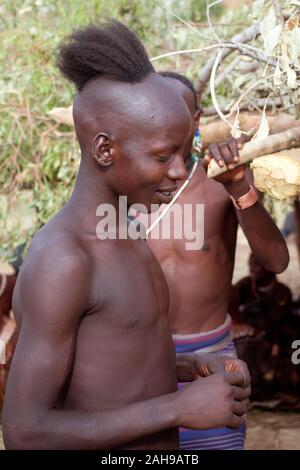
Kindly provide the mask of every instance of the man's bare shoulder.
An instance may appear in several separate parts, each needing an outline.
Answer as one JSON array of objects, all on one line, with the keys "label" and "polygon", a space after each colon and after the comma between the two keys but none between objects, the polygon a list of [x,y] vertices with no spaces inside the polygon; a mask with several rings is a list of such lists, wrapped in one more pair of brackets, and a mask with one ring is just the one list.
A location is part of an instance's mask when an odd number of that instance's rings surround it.
[{"label": "man's bare shoulder", "polygon": [[79,238],[70,232],[63,230],[59,231],[46,226],[37,232],[31,243],[26,257],[19,274],[13,300],[13,310],[22,315],[27,312],[31,315],[39,314],[39,316],[52,317],[63,311],[65,315],[76,316],[80,315],[89,308],[89,291],[91,272],[90,260]]},{"label": "man's bare shoulder", "polygon": [[59,263],[58,268],[73,269],[77,267],[83,269],[89,267],[89,256],[80,238],[70,231],[64,228],[61,230],[53,224],[49,223],[40,229],[35,235],[30,243],[24,266],[31,264],[42,266],[46,263],[49,269],[54,263]]}]

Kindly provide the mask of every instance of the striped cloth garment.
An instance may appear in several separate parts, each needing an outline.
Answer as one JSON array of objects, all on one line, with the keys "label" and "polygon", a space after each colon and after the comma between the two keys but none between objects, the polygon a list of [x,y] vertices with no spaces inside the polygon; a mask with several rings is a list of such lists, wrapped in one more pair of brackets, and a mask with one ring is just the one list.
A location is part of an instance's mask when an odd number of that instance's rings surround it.
[{"label": "striped cloth garment", "polygon": [[[232,321],[228,314],[225,321],[221,326],[216,329],[203,333],[184,335],[173,335],[173,339],[177,353],[199,352],[200,353],[215,353],[233,357],[237,357],[235,348],[232,337]],[[244,450],[245,433],[246,429],[244,423],[239,429],[221,428],[205,430],[191,430],[180,427],[180,448],[184,450],[207,450],[211,449],[220,450]],[[179,388],[183,387],[186,384],[178,384]]]}]

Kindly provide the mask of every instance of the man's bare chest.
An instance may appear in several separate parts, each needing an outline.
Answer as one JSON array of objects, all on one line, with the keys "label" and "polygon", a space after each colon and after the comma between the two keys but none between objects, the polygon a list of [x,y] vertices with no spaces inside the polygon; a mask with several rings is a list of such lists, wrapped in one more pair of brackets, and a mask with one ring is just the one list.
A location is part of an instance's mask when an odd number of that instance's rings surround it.
[{"label": "man's bare chest", "polygon": [[145,243],[141,241],[146,247],[136,244],[133,250],[131,244],[120,246],[116,243],[115,249],[110,250],[106,257],[93,256],[93,269],[90,295],[93,307],[91,313],[96,313],[101,317],[101,321],[107,320],[108,322],[118,324],[120,328],[133,328],[138,325],[143,326],[156,321],[157,316],[167,314],[169,296],[165,278],[159,264]]}]

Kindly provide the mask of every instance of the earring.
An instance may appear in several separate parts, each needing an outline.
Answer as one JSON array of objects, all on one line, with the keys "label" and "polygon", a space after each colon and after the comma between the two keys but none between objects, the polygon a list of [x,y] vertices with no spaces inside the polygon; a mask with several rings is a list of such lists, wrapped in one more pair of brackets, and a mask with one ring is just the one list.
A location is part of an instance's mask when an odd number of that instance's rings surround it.
[{"label": "earring", "polygon": [[112,164],[112,160],[110,158],[108,159],[104,158],[106,157],[95,155],[97,154],[94,154],[94,158],[97,162],[99,164],[102,166],[107,167],[111,165]]}]

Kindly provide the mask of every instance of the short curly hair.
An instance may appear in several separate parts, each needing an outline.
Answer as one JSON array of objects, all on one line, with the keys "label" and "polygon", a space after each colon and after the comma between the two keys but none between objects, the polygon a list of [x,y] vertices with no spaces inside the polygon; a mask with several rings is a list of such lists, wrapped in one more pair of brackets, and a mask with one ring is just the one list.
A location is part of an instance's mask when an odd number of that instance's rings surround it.
[{"label": "short curly hair", "polygon": [[194,86],[192,82],[185,76],[176,72],[168,71],[162,71],[157,73],[160,75],[166,78],[171,78],[175,79],[179,81],[192,91],[195,101],[195,108],[198,109],[197,98],[197,94]]}]

